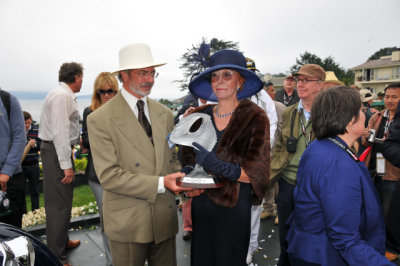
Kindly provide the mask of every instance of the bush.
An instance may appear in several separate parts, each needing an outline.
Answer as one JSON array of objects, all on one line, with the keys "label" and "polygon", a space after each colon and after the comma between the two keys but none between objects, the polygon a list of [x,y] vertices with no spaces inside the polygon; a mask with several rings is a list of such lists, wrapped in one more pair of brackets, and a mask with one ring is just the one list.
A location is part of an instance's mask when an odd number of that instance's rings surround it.
[{"label": "bush", "polygon": [[87,164],[87,159],[85,158],[81,158],[83,159],[76,159],[74,160],[75,166],[75,172],[82,172],[82,171],[84,172],[86,168]]},{"label": "bush", "polygon": [[[85,172],[85,170],[87,166],[87,157],[84,157],[80,159],[74,159],[75,168],[75,172]],[[42,164],[40,161],[39,165],[40,171],[40,177],[44,176],[43,175],[42,168]]]}]

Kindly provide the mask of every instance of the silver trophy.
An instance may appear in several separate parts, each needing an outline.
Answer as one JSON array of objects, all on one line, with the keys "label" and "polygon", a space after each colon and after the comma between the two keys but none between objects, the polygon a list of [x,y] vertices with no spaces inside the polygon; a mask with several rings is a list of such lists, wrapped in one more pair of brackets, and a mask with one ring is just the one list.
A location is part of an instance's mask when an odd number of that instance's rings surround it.
[{"label": "silver trophy", "polygon": [[[192,144],[193,142],[197,142],[207,150],[211,152],[217,141],[217,136],[211,120],[210,116],[202,113],[194,113],[180,119],[179,123],[175,126],[169,138],[170,141],[176,144],[192,147],[196,149]],[[177,181],[178,186],[204,189],[205,188],[212,188],[221,187],[223,183],[215,182],[214,177],[205,172],[202,166],[196,163],[196,164],[192,172]],[[195,123],[201,123],[198,129],[194,130]]]}]

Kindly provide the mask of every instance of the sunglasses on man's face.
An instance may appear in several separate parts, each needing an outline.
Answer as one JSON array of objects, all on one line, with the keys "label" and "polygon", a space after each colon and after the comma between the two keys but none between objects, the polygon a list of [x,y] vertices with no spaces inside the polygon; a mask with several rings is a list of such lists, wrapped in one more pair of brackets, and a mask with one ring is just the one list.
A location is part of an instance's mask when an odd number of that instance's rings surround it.
[{"label": "sunglasses on man's face", "polygon": [[101,89],[96,92],[100,95],[104,95],[107,94],[111,95],[116,94],[116,90],[115,92],[114,90],[110,88],[106,90],[102,89]]}]

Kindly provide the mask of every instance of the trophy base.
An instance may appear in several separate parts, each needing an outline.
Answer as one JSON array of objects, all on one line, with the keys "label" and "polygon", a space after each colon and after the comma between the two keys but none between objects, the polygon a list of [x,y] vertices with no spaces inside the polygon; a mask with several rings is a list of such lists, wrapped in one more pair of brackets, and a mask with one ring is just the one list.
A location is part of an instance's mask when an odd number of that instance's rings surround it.
[{"label": "trophy base", "polygon": [[184,176],[186,177],[176,179],[176,183],[178,186],[191,188],[200,189],[220,188],[223,187],[223,184],[219,182],[215,182],[213,178],[194,178],[188,177]]}]

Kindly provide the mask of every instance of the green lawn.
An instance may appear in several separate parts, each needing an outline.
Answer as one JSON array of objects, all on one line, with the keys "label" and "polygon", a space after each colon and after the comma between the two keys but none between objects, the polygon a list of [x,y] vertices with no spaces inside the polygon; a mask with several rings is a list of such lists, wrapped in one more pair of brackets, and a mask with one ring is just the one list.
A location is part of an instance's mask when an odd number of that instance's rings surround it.
[{"label": "green lawn", "polygon": [[[88,185],[81,185],[83,186],[76,187],[74,188],[73,197],[73,207],[79,207],[87,204],[90,202],[95,202],[95,199],[91,189]],[[30,195],[26,196],[27,212],[31,211],[31,204]],[[40,196],[39,203],[39,207],[44,207],[44,202],[43,193],[41,193]]]}]

